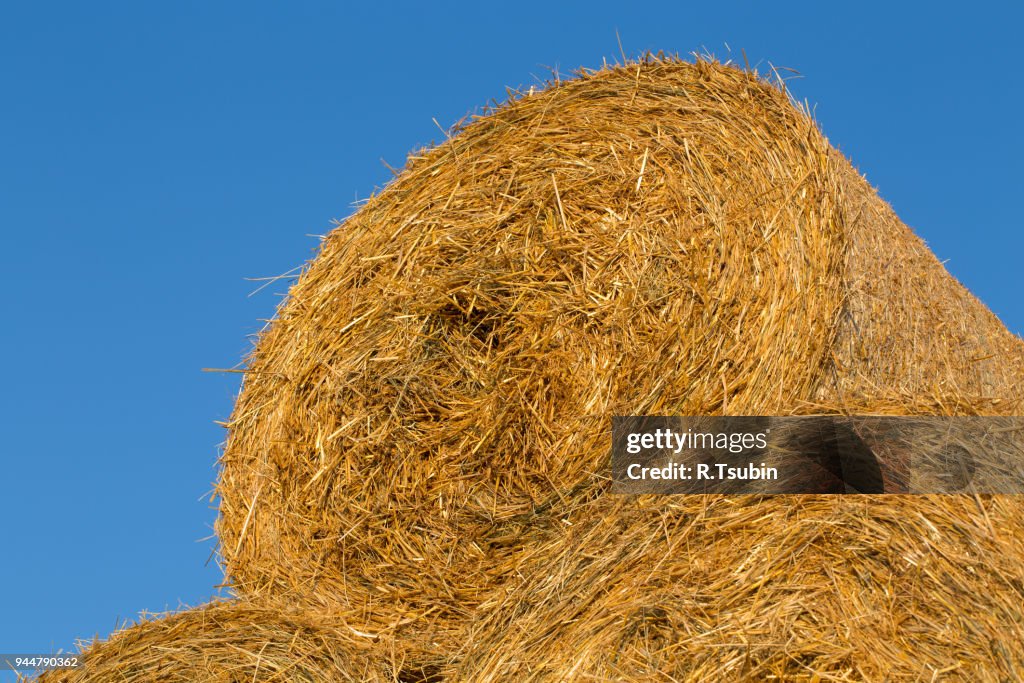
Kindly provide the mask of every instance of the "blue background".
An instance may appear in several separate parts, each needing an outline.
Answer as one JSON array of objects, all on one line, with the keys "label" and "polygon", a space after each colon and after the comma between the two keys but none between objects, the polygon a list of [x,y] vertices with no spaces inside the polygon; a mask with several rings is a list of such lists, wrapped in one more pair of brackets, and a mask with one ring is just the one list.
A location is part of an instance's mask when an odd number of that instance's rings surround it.
[{"label": "blue background", "polygon": [[284,274],[313,255],[317,238],[391,176],[381,159],[398,168],[409,150],[442,137],[434,118],[445,127],[514,86],[535,84],[556,67],[561,73],[619,58],[616,29],[629,56],[647,49],[686,53],[703,48],[742,63],[791,67],[802,74],[790,87],[813,104],[827,136],[851,157],[951,269],[1018,334],[1024,329],[1020,261],[1024,246],[1019,205],[1024,139],[1019,119],[1024,103],[1017,34],[1024,17],[992,4],[823,3],[644,3],[629,10],[627,3],[418,3],[394,7],[318,2],[68,2],[11,2],[0,8],[0,193],[3,391],[0,397],[0,653],[69,648],[78,637],[109,634],[120,619],[205,601],[222,577],[211,552],[216,458],[238,383],[238,375],[202,373],[202,367],[234,367],[288,285],[282,279],[253,295],[257,278]]}]

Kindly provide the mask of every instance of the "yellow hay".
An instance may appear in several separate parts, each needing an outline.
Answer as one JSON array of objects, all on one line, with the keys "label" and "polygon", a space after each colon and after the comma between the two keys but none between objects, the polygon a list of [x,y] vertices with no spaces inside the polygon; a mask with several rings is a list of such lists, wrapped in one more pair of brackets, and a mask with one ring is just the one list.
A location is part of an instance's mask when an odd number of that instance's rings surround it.
[{"label": "yellow hay", "polygon": [[230,582],[248,600],[283,599],[387,643],[407,664],[382,670],[401,680],[1011,680],[1024,675],[1024,518],[1014,497],[612,496],[607,471],[611,416],[635,414],[771,415],[864,412],[900,415],[1012,415],[1020,408],[1024,345],[954,279],[780,89],[755,75],[713,62],[648,59],[588,73],[510,102],[470,122],[439,147],[413,155],[399,177],[330,234],[255,347],[231,424],[219,485],[221,550]]}]

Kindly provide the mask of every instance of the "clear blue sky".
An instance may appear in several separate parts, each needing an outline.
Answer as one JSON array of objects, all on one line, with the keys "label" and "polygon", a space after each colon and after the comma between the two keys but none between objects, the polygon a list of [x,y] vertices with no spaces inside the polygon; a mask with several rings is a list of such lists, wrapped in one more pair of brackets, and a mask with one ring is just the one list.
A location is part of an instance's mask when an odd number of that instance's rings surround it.
[{"label": "clear blue sky", "polygon": [[312,256],[316,238],[390,176],[380,159],[399,167],[407,151],[441,137],[433,119],[446,126],[513,86],[532,84],[554,66],[563,72],[617,57],[616,29],[629,56],[647,49],[685,53],[702,48],[735,59],[794,68],[804,75],[792,88],[814,105],[827,136],[850,156],[953,271],[1018,334],[1023,330],[1021,213],[1024,89],[1018,59],[1021,12],[983,1],[943,8],[942,3],[746,3],[560,3],[412,3],[395,9],[337,2],[9,2],[0,8],[0,287],[5,298],[0,353],[5,362],[0,409],[0,557],[0,653],[69,647],[75,638],[109,634],[118,619],[206,600],[222,576],[211,556],[214,511],[208,500],[223,431],[213,423],[229,416],[238,376],[203,373],[200,368],[235,366],[286,287],[278,282],[252,297],[253,278],[282,274]]}]

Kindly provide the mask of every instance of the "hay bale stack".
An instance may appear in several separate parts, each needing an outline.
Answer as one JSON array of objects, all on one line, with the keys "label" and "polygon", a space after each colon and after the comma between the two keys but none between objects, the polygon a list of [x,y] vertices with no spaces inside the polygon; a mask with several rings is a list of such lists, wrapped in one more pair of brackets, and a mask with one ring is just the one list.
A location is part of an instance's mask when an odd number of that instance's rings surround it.
[{"label": "hay bale stack", "polygon": [[341,611],[354,624],[440,644],[445,676],[567,677],[662,674],[690,678],[818,671],[843,676],[1022,670],[1020,574],[1024,522],[1011,501],[954,497],[849,501],[825,498],[618,498],[604,494],[611,414],[776,414],[860,410],[900,414],[1012,414],[1020,399],[1023,345],[953,279],[780,90],[749,73],[705,61],[649,60],[594,72],[513,101],[469,123],[442,146],[413,156],[397,179],[331,233],[256,346],[231,424],[219,485],[221,550],[230,579],[244,595],[286,594],[317,608]]},{"label": "hay bale stack", "polygon": [[425,680],[430,672],[408,663],[403,649],[397,646],[385,647],[353,632],[343,621],[326,614],[301,613],[285,603],[264,601],[257,603],[223,601],[167,616],[152,616],[113,634],[108,640],[93,644],[83,651],[80,668],[49,671],[38,677],[39,683],[102,683],[112,681],[127,683],[165,683],[188,682],[225,683],[271,681],[364,681]]}]

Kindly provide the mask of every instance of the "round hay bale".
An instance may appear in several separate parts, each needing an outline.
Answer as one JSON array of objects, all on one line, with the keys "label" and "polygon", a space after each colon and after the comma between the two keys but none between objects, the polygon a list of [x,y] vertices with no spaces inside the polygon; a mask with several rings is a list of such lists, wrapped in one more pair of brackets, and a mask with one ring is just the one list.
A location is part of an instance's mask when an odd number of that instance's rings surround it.
[{"label": "round hay bale", "polygon": [[521,97],[469,124],[447,143],[413,158],[399,177],[330,235],[257,345],[231,424],[219,487],[222,513],[218,529],[228,572],[238,589],[310,592],[372,612],[381,603],[459,613],[476,601],[474,584],[454,578],[480,570],[494,550],[473,540],[509,520],[530,514],[595,475],[605,458],[609,415],[637,413],[774,413],[815,395],[842,301],[842,220],[839,185],[829,170],[828,145],[811,122],[782,92],[750,74],[716,64],[650,61],[583,75],[538,94]]},{"label": "round hay bale", "polygon": [[1017,681],[1024,670],[1024,586],[1020,578],[1024,547],[1019,504],[1014,497],[905,496],[849,497],[790,496],[773,498],[708,496],[698,503],[684,496],[615,506],[596,501],[591,514],[579,514],[529,560],[507,567],[509,580],[483,605],[463,634],[464,648],[452,654],[448,680],[577,680],[756,681],[772,680]]},{"label": "round hay bale", "polygon": [[[1013,414],[1021,398],[1023,344],[956,282],[781,91],[750,73],[707,61],[649,60],[594,72],[513,101],[471,122],[440,147],[416,155],[393,182],[329,235],[254,350],[230,428],[219,481],[221,550],[228,576],[243,594],[285,593],[367,624],[419,635],[440,645],[450,676],[552,679],[639,676],[650,670],[689,679],[818,671],[839,677],[891,671],[1010,671],[1020,662],[1019,568],[1024,524],[1010,500],[776,497],[623,498],[606,495],[610,416],[636,414],[775,415],[868,410],[893,414]],[[925,643],[915,663],[906,660],[917,637]]]},{"label": "round hay bale", "polygon": [[78,668],[47,671],[35,679],[42,683],[107,683],[114,680],[125,683],[169,683],[202,681],[208,683],[250,683],[262,681],[429,681],[434,674],[429,665],[412,661],[403,648],[389,641],[368,639],[328,613],[314,614],[300,611],[282,602],[249,603],[224,601],[169,615],[145,615],[142,621],[117,631],[107,640],[83,647]]}]

